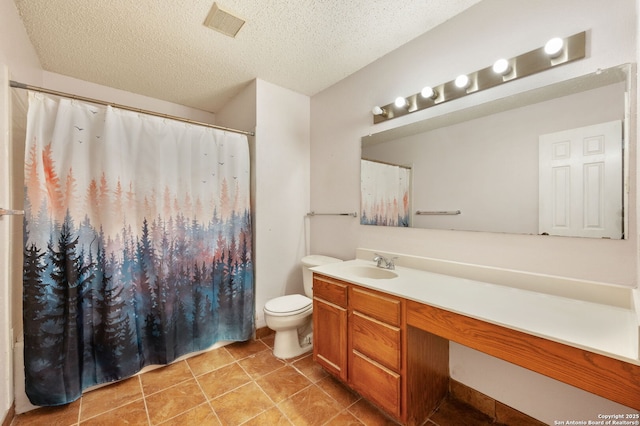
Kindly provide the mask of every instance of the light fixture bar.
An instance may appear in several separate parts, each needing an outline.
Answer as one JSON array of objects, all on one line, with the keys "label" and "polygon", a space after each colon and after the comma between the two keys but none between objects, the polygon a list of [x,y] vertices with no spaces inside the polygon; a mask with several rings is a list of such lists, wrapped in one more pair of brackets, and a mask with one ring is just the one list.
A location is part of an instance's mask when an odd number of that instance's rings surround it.
[{"label": "light fixture bar", "polygon": [[544,46],[507,60],[509,66],[504,73],[494,71],[493,65],[465,75],[470,79],[465,87],[458,87],[455,80],[431,87],[433,91],[438,96],[432,97],[423,97],[420,92],[406,97],[406,106],[400,108],[396,106],[395,101],[385,106],[375,107],[372,111],[374,124],[382,122],[418,111],[511,81],[537,73],[584,58],[586,54],[586,33],[584,31],[562,39],[563,44],[559,52],[554,51],[553,54],[546,53]]}]

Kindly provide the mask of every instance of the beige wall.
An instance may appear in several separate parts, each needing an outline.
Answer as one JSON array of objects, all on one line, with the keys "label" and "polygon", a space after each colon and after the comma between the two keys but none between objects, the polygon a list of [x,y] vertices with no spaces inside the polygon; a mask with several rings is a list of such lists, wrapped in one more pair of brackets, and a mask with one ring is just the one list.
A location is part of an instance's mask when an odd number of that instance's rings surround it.
[{"label": "beige wall", "polygon": [[258,183],[256,190],[256,218],[254,231],[256,252],[256,314],[258,327],[265,326],[263,307],[268,299],[286,294],[303,293],[300,259],[305,255],[305,214],[309,211],[310,185],[309,155],[310,149],[309,120],[310,98],[258,79],[256,142],[256,179]]},{"label": "beige wall", "polygon": [[309,133],[310,101],[309,97],[287,90],[258,78],[216,115],[219,124],[238,128],[255,130],[256,136],[250,139],[252,167],[252,196],[254,240],[256,327],[265,327],[263,308],[269,299],[283,295],[303,292],[300,260],[306,253],[305,215],[309,208],[309,152],[310,138]]},{"label": "beige wall", "polygon": [[[594,72],[599,69],[637,61],[637,1],[563,0],[514,1],[484,0],[467,11],[373,63],[328,89],[312,97],[311,110],[311,209],[319,211],[359,211],[359,177],[360,137],[373,133],[552,83]],[[312,224],[312,252],[353,259],[357,247],[575,278],[612,283],[636,287],[638,274],[638,257],[636,175],[632,175],[630,182],[630,238],[624,241],[515,235],[479,232],[401,229],[359,225],[358,220],[342,217],[317,219]],[[460,73],[471,72],[491,65],[499,56],[511,57],[542,46],[550,37],[570,35],[587,30],[587,55],[585,59],[432,108],[377,125],[372,124],[371,107],[390,103],[396,96],[417,93],[425,84],[438,84],[452,79]],[[619,410],[616,404],[578,392],[578,397],[559,382],[545,380],[525,370],[515,374],[511,365],[452,344],[450,366],[452,377],[535,417],[547,421],[576,418],[600,410]],[[635,164],[637,123],[631,126],[630,160]],[[556,401],[566,398],[568,403],[560,405]]]}]

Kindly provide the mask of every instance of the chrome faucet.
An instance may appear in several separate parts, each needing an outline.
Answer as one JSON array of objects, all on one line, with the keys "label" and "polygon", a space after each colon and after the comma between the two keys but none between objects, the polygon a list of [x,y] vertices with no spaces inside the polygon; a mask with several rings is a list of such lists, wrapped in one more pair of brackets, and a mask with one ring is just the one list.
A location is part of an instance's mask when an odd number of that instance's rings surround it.
[{"label": "chrome faucet", "polygon": [[[373,259],[374,262],[376,262],[376,266],[382,268],[392,270],[396,269],[395,268],[394,259],[397,259],[397,257],[390,258],[390,259],[383,256],[379,254],[375,253],[375,257]],[[383,265],[384,262],[384,267]]]}]

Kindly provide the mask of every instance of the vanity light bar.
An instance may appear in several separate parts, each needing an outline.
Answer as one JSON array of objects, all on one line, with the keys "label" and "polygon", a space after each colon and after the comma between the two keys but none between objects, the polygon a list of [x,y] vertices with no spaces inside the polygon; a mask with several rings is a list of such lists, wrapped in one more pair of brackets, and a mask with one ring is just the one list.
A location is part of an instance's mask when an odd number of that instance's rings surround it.
[{"label": "vanity light bar", "polygon": [[517,79],[547,70],[585,57],[586,45],[586,32],[581,32],[563,39],[559,38],[550,39],[545,46],[520,55],[510,59],[500,59],[491,66],[472,73],[460,75],[454,80],[432,87],[426,87],[420,92],[405,98],[397,98],[394,102],[384,106],[375,106],[372,111],[374,124],[382,122],[418,111]]}]

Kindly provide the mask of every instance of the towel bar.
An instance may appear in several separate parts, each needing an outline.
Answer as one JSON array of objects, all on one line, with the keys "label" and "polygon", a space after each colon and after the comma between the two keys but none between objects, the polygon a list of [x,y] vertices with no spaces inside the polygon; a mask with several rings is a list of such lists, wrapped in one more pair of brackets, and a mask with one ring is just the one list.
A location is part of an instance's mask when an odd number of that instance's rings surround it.
[{"label": "towel bar", "polygon": [[346,216],[357,217],[357,213],[356,212],[350,213],[317,213],[313,211],[312,211],[308,213],[307,212],[307,216],[314,216],[327,215],[342,216]]},{"label": "towel bar", "polygon": [[417,210],[415,214],[418,215],[459,215],[461,214],[461,210],[447,211],[425,211]]},{"label": "towel bar", "polygon": [[24,215],[24,210],[15,210],[0,208],[0,216],[7,215]]}]

